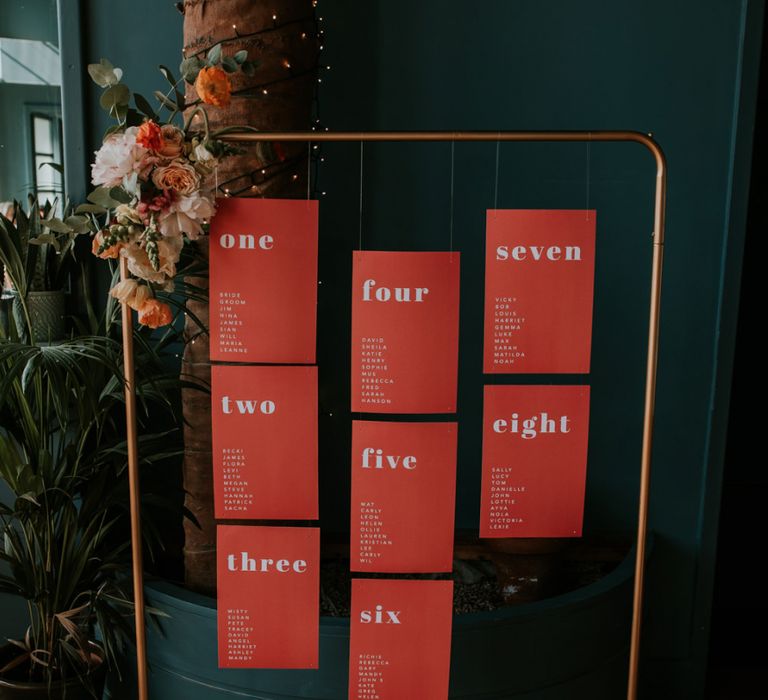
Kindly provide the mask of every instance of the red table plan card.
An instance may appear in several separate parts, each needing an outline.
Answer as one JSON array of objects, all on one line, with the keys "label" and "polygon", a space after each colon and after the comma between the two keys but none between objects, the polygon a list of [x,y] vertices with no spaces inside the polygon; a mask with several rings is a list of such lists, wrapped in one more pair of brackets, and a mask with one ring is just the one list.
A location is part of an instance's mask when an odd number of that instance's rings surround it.
[{"label": "red table plan card", "polygon": [[216,517],[222,519],[318,519],[318,425],[317,368],[313,366],[234,366],[212,366],[212,436],[215,508]]},{"label": "red table plan card", "polygon": [[355,251],[353,257],[351,376],[352,380],[351,410],[355,412],[396,413],[451,413],[456,411],[458,355],[459,283],[460,254],[455,252],[367,252]]},{"label": "red table plan card", "polygon": [[353,579],[350,629],[349,700],[447,700],[448,694],[453,604],[453,581]]},{"label": "red table plan card", "polygon": [[318,528],[285,527],[217,526],[217,578],[218,656],[220,668],[318,669],[320,540]]},{"label": "red table plan card", "polygon": [[456,476],[457,423],[415,423],[354,421],[352,433],[351,566],[352,571],[400,573],[448,572],[452,571]]},{"label": "red table plan card", "polygon": [[209,248],[210,258],[210,358],[215,361],[311,364],[315,362],[318,234],[318,204],[313,200],[224,198],[217,201],[217,213],[211,223]]},{"label": "red table plan card", "polygon": [[595,210],[487,210],[485,298],[484,367],[485,373],[588,373],[590,368],[596,224]]},{"label": "red table plan card", "polygon": [[581,537],[584,505],[589,421],[589,386],[486,386],[484,398],[481,514],[480,537]]}]

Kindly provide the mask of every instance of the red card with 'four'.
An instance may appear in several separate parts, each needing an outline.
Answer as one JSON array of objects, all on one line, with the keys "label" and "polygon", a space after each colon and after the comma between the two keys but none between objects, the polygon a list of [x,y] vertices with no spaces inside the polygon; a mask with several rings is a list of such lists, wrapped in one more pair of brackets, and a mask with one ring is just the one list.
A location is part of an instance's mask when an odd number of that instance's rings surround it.
[{"label": "red card with 'four'", "polygon": [[589,386],[485,386],[483,422],[482,486],[480,537],[575,537],[581,535],[585,492],[589,418]]},{"label": "red card with 'four'", "polygon": [[457,423],[417,423],[354,421],[352,435],[351,558],[352,571],[403,573],[448,572],[452,570],[456,471]]},{"label": "red card with 'four'", "polygon": [[357,412],[392,413],[450,413],[456,411],[458,348],[459,282],[460,253],[394,252],[356,252],[353,256],[351,383],[351,410]]},{"label": "red card with 'four'", "polygon": [[485,300],[484,369],[485,373],[589,373],[590,363],[594,276],[596,216],[594,210],[487,210]]},{"label": "red card with 'four'", "polygon": [[314,519],[318,517],[317,445],[318,439],[317,368],[313,366],[235,366],[212,366],[212,438],[216,518],[263,519]]},{"label": "red card with 'four'", "polygon": [[235,668],[318,669],[320,540],[318,528],[231,526],[217,526],[218,646],[219,668]]},{"label": "red card with 'four'", "polygon": [[352,585],[349,678],[349,700],[448,700],[452,616],[453,581],[354,579]]},{"label": "red card with 'four'", "polygon": [[224,198],[217,201],[217,214],[212,220],[210,234],[210,358],[220,361],[271,363],[315,363],[318,235],[318,206],[315,200]]}]

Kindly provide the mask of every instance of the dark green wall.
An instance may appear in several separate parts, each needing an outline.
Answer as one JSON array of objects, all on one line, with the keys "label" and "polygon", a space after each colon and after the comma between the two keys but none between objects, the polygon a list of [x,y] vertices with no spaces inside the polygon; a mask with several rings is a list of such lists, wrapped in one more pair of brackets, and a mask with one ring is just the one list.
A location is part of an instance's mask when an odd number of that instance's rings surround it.
[{"label": "dark green wall", "polygon": [[[698,697],[702,694],[735,311],[737,303],[762,4],[733,0],[539,2],[535,0],[469,2],[320,0],[328,65],[320,91],[321,118],[332,129],[632,129],[652,131],[667,153],[670,168],[668,220],[651,524],[658,537],[648,585],[644,676],[652,698]],[[590,377],[564,377],[563,382],[589,381],[593,388],[586,524],[588,531],[632,535],[636,511],[652,224],[653,162],[638,145],[518,145],[501,146],[498,191],[499,207],[598,209],[598,242],[593,367]],[[324,527],[345,527],[348,510],[348,362],[350,251],[357,246],[360,147],[353,144],[325,147],[321,174],[321,229],[319,359],[322,387],[322,511]],[[458,145],[454,160],[453,248],[462,252],[462,275],[458,526],[476,528],[479,502],[483,225],[485,209],[494,205],[495,145]],[[367,249],[440,250],[449,248],[451,148],[443,145],[367,145],[364,154],[362,246]],[[105,56],[124,69],[126,82],[148,95],[159,85],[158,62],[177,66],[182,21],[170,2],[138,1],[128,4],[85,1],[85,61]],[[88,117],[96,135],[104,124],[91,91]]]}]

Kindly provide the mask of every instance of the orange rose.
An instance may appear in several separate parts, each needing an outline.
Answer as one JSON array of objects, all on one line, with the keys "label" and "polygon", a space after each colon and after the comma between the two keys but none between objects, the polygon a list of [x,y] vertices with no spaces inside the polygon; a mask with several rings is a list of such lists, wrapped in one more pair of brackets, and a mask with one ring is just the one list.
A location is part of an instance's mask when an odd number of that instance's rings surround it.
[{"label": "orange rose", "polygon": [[158,151],[163,147],[164,143],[163,136],[160,128],[153,120],[147,120],[139,127],[136,139],[136,143],[149,150]]},{"label": "orange rose", "polygon": [[195,82],[195,89],[199,97],[204,103],[220,107],[227,107],[230,102],[231,84],[228,77],[224,71],[217,67],[204,67],[199,72]]},{"label": "orange rose", "polygon": [[179,157],[183,153],[184,139],[184,134],[182,130],[170,124],[166,124],[161,127],[161,133],[163,141],[163,146],[156,150],[158,155],[164,158],[171,160]]},{"label": "orange rose", "polygon": [[99,251],[103,243],[103,232],[99,231],[94,237],[92,243],[92,253],[102,259],[107,259],[109,258],[114,259],[118,258],[120,250],[123,246],[123,243],[118,243],[105,249],[100,253]]},{"label": "orange rose", "polygon": [[161,190],[173,190],[178,193],[184,195],[191,195],[200,187],[200,177],[194,167],[188,163],[182,161],[176,160],[165,166],[158,167],[153,171],[152,180],[155,186]]},{"label": "orange rose", "polygon": [[153,298],[146,300],[142,306],[138,309],[138,320],[141,324],[154,329],[171,323],[172,319],[171,309],[168,305]]}]

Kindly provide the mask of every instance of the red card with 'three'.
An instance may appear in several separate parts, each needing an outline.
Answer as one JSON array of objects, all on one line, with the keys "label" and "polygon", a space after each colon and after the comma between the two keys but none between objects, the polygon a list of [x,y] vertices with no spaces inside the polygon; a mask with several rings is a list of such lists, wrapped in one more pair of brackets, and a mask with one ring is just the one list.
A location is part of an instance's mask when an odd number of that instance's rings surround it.
[{"label": "red card with 'three'", "polygon": [[351,550],[351,569],[355,571],[401,573],[448,572],[452,571],[456,478],[457,423],[414,423],[374,421],[354,421],[352,432]]},{"label": "red card with 'three'", "polygon": [[265,527],[229,525],[217,527],[217,603],[219,668],[235,668],[318,669],[320,540],[318,528],[290,527]]},{"label": "red card with 'three'", "polygon": [[453,581],[373,579],[353,579],[350,628],[349,700],[447,700],[448,694],[453,606]]},{"label": "red card with 'three'", "polygon": [[211,223],[209,241],[210,269],[210,357],[213,361],[313,364],[316,356],[317,260],[318,252],[318,202],[313,200],[225,198],[217,200],[217,212]]},{"label": "red card with 'three'", "polygon": [[595,255],[596,215],[594,210],[488,210],[486,237],[484,365],[485,373],[589,373],[590,365]]},{"label": "red card with 'three'", "polygon": [[458,355],[459,283],[460,254],[456,252],[384,252],[354,251],[353,256],[351,382],[351,410],[355,412],[394,413],[451,413],[456,411]]},{"label": "red card with 'three'", "polygon": [[227,366],[213,365],[212,370],[212,435],[215,513],[220,519],[316,519],[318,515],[318,407],[316,366]]},{"label": "red card with 'three'", "polygon": [[590,390],[588,386],[486,386],[484,398],[482,476],[480,537],[576,537],[581,535],[584,507],[589,421],[589,402]]}]

